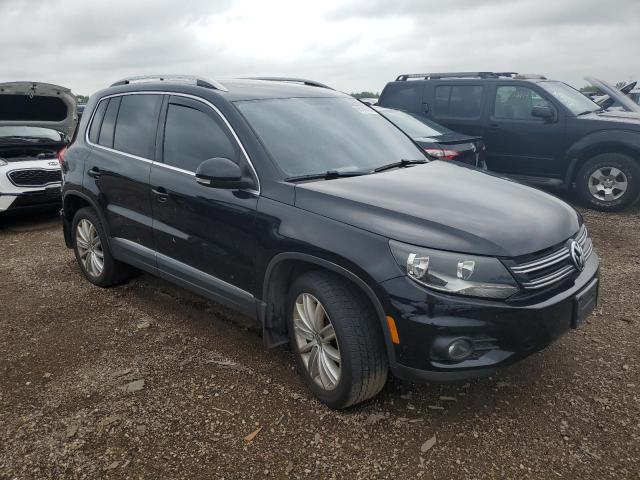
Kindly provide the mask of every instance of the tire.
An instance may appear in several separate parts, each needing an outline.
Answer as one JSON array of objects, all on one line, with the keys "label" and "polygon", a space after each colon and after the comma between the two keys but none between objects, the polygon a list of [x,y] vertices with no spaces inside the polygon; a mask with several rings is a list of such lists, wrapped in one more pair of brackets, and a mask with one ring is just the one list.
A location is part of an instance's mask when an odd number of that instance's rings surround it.
[{"label": "tire", "polygon": [[[625,209],[636,201],[640,193],[640,166],[632,157],[621,153],[603,153],[595,156],[586,161],[580,168],[576,177],[576,189],[583,202],[591,208],[601,211],[620,211]],[[621,180],[626,180],[626,189],[622,191],[624,184]]]},{"label": "tire", "polygon": [[[383,335],[375,312],[371,304],[353,284],[331,273],[322,271],[312,271],[299,276],[290,288],[288,326],[291,348],[295,356],[298,370],[316,397],[330,408],[342,409],[372,398],[384,387],[388,373],[388,364]],[[326,336],[322,338],[318,336],[312,341],[308,330],[303,333],[299,327],[303,326],[297,303],[301,303],[304,314],[306,300],[313,306],[313,300],[319,302],[322,308],[320,323],[324,322]],[[330,383],[336,376],[331,377],[332,367],[337,367],[339,373],[334,385]],[[332,335],[327,325],[332,326],[335,338],[325,343]],[[311,367],[314,350],[317,368]],[[309,353],[302,353],[314,342]],[[337,352],[340,362],[332,360]]]},{"label": "tire", "polygon": [[[85,278],[96,286],[107,287],[121,283],[129,278],[133,272],[132,268],[114,259],[109,249],[107,237],[99,217],[93,208],[87,206],[77,211],[73,219],[71,232],[73,248],[77,262]],[[83,243],[88,235],[99,240],[87,254]],[[102,257],[102,268],[98,270],[91,262],[84,262],[92,255],[99,259],[100,253]],[[95,228],[95,237],[93,237],[94,230],[88,230],[92,233],[87,233],[86,226]]]}]

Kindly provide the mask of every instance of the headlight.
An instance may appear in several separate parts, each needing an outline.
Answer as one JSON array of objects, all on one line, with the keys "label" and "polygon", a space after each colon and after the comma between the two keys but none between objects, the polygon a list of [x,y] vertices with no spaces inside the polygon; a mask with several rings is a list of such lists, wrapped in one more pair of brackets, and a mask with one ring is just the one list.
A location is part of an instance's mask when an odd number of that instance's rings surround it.
[{"label": "headlight", "polygon": [[504,266],[498,259],[429,249],[401,243],[391,240],[390,245],[391,250],[397,262],[411,279],[432,289],[444,292],[469,296],[500,299],[505,299],[519,291],[518,285]]},{"label": "headlight", "polygon": [[5,160],[1,158],[0,159],[0,166],[4,166],[8,165],[8,162]]}]

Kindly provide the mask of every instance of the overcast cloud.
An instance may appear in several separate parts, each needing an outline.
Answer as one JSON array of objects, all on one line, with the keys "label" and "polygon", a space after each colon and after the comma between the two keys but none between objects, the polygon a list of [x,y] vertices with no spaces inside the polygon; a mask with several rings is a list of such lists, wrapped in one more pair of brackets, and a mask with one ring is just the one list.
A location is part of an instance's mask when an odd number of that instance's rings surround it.
[{"label": "overcast cloud", "polygon": [[529,0],[511,1],[489,0],[366,0],[336,1],[252,0],[104,0],[0,0],[0,81],[31,80],[61,84],[80,94],[90,94],[125,76],[154,73],[187,73],[215,79],[243,76],[270,75],[295,76],[315,79],[345,91],[379,91],[399,73],[439,71],[504,70],[541,73],[582,87],[585,74],[614,81],[637,79],[640,74],[638,55],[640,44],[640,0]]}]

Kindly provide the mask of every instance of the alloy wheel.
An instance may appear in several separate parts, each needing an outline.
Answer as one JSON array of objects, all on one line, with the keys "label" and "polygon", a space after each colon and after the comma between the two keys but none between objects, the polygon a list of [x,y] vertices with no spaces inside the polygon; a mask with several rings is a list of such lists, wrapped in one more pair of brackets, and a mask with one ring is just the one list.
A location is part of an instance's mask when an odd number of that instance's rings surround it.
[{"label": "alloy wheel", "polygon": [[613,167],[601,167],[592,172],[589,178],[588,187],[591,194],[597,199],[601,201],[613,201],[618,199],[624,195],[628,187],[628,181],[624,172],[617,168]]},{"label": "alloy wheel", "polygon": [[91,277],[96,278],[100,276],[104,268],[104,254],[98,232],[94,225],[88,220],[84,218],[78,222],[76,230],[76,245],[79,257],[85,270]]},{"label": "alloy wheel", "polygon": [[297,347],[303,363],[312,379],[325,390],[332,390],[336,388],[340,379],[341,369],[341,355],[333,325],[326,311],[320,301],[310,293],[300,293],[296,299],[293,320],[294,330]]}]

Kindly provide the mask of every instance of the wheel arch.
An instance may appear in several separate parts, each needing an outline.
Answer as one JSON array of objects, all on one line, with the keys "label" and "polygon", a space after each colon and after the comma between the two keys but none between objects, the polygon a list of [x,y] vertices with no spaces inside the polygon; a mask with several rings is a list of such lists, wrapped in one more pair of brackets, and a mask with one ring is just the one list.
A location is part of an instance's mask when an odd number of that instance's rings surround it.
[{"label": "wheel arch", "polygon": [[571,186],[574,182],[579,170],[584,163],[594,156],[605,153],[618,153],[630,156],[640,167],[640,133],[636,132],[614,131],[606,131],[590,135],[581,139],[577,142],[568,150],[567,157],[571,159],[565,175],[565,184]]},{"label": "wheel arch", "polygon": [[87,207],[92,207],[100,219],[103,228],[107,236],[107,243],[110,248],[110,236],[109,227],[105,217],[95,201],[89,196],[82,192],[72,190],[64,193],[63,198],[63,204],[62,215],[65,243],[68,248],[72,248],[71,225],[76,212],[82,208]]},{"label": "wheel arch", "polygon": [[287,298],[288,290],[293,278],[308,271],[323,269],[338,275],[354,284],[358,289],[370,302],[374,309],[385,340],[385,345],[390,363],[393,363],[394,354],[393,345],[386,324],[386,315],[381,302],[371,286],[359,275],[344,267],[326,259],[305,253],[295,252],[284,252],[274,256],[267,266],[263,282],[262,299],[262,310],[258,315],[263,326],[264,340],[268,347],[276,346],[287,342],[286,302],[282,300]]}]

